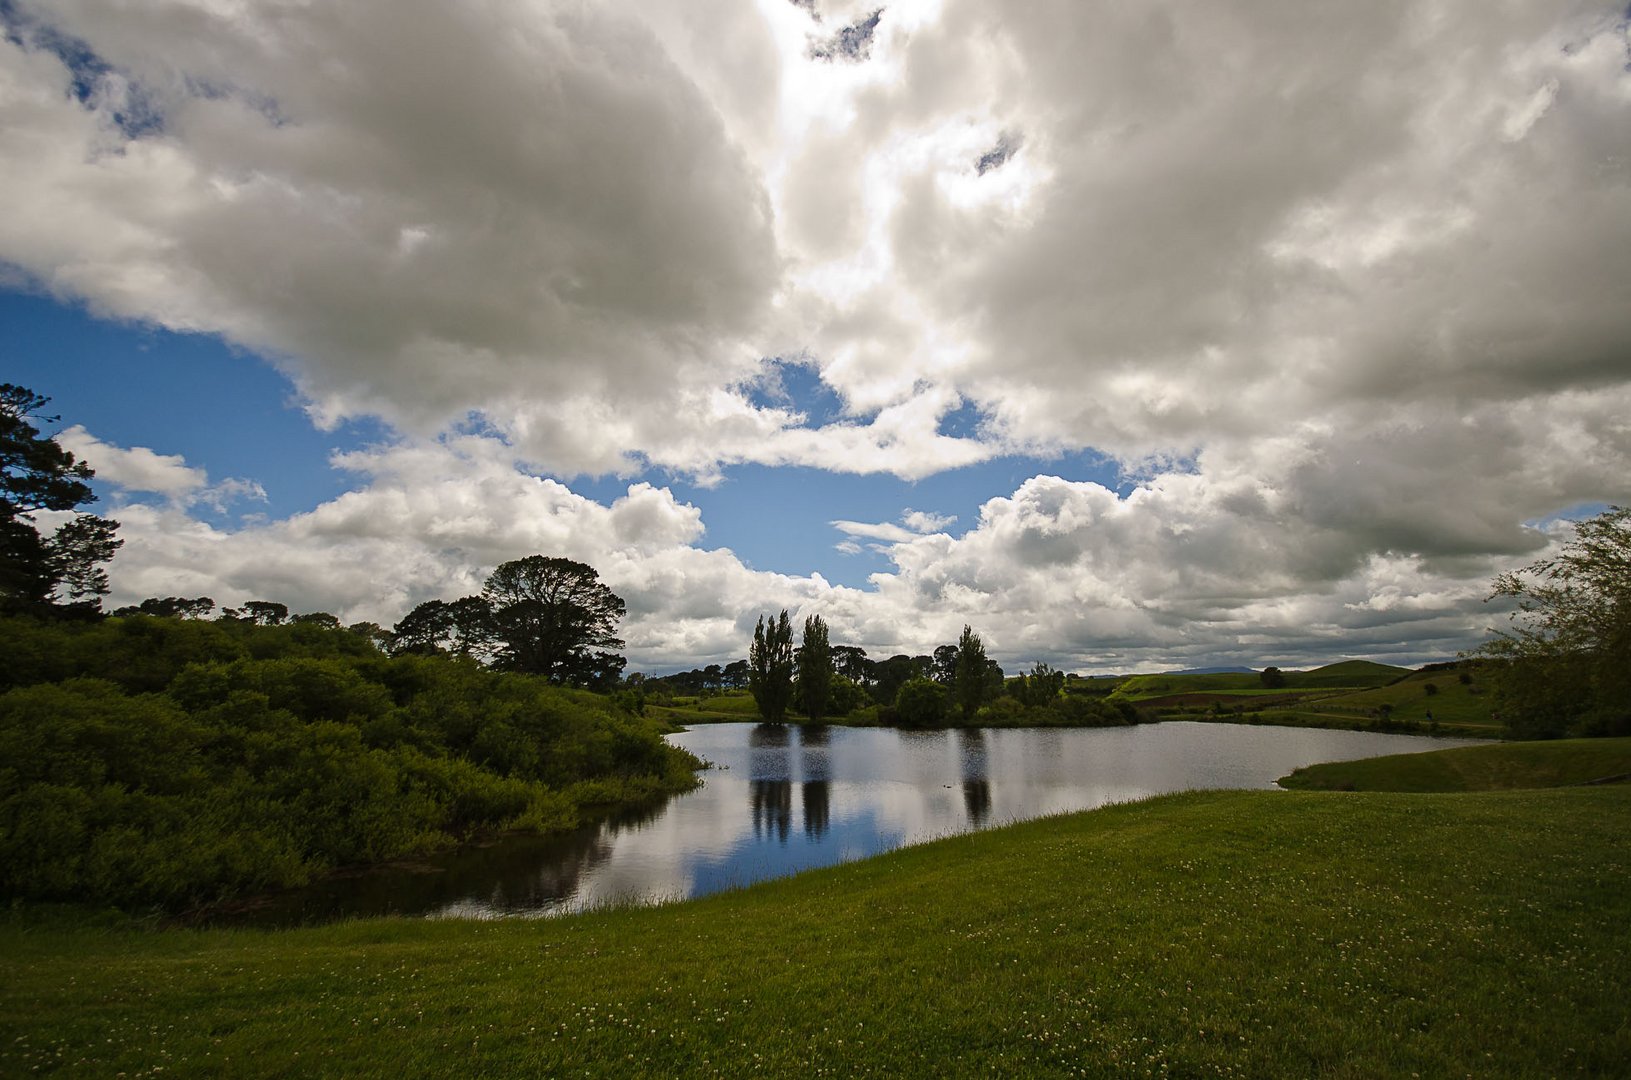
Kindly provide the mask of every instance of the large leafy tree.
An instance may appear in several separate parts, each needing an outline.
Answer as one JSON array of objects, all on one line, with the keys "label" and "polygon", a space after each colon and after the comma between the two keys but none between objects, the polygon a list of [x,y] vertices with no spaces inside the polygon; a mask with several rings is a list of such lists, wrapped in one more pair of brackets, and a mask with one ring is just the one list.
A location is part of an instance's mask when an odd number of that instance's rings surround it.
[{"label": "large leafy tree", "polygon": [[494,633],[492,607],[484,596],[466,596],[454,601],[430,600],[418,605],[396,624],[389,636],[388,648],[393,655],[449,653],[483,659],[489,655]]},{"label": "large leafy tree", "polygon": [[89,484],[94,472],[35,425],[56,422],[60,418],[42,414],[48,399],[20,386],[0,383],[0,610],[61,610],[95,612],[108,589],[107,577],[100,564],[111,558],[121,543],[114,535],[118,522],[88,514],[78,514],[59,525],[49,536],[40,534],[33,515],[41,511],[71,511],[96,500]]},{"label": "large leafy tree", "polygon": [[929,656],[909,656],[905,654],[897,654],[873,665],[871,670],[872,678],[871,692],[875,700],[882,704],[894,704],[900,687],[914,677],[928,677],[934,663]]},{"label": "large leafy tree", "polygon": [[1543,739],[1567,734],[1600,735],[1631,734],[1631,508],[1615,507],[1576,525],[1575,534],[1558,556],[1496,577],[1492,596],[1517,600],[1508,628],[1482,647],[1480,653],[1495,660],[1496,695],[1510,736]]},{"label": "large leafy tree", "polygon": [[589,565],[564,558],[535,555],[501,564],[487,579],[482,596],[491,611],[489,628],[496,648],[495,663],[499,668],[541,675],[555,683],[604,689],[616,683],[627,661],[616,652],[625,645],[615,632],[626,610],[624,601],[599,580],[598,573]]},{"label": "large leafy tree", "polygon": [[759,618],[749,656],[749,688],[762,718],[771,723],[782,723],[792,695],[794,663],[791,623],[785,608],[776,619],[768,623],[763,615]]},{"label": "large leafy tree", "polygon": [[287,606],[279,602],[260,600],[252,600],[245,603],[240,617],[257,625],[274,626],[283,624],[289,618],[289,610]]},{"label": "large leafy tree", "polygon": [[859,686],[865,687],[871,684],[876,665],[869,659],[862,647],[846,645],[833,646],[832,653],[835,670],[841,675]]},{"label": "large leafy tree", "polygon": [[833,652],[830,646],[828,629],[823,619],[818,615],[807,616],[804,623],[802,641],[797,656],[796,694],[811,722],[819,724],[827,715],[832,696],[832,684],[835,672]]}]

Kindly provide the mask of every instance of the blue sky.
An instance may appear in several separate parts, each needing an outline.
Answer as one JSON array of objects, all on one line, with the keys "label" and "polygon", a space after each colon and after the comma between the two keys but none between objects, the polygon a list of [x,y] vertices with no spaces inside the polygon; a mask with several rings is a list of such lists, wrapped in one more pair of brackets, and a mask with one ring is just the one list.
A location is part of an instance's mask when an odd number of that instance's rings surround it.
[{"label": "blue sky", "polygon": [[[236,477],[259,482],[267,497],[204,515],[229,528],[240,513],[279,518],[306,512],[356,486],[359,478],[332,463],[333,454],[393,440],[391,429],[366,417],[320,430],[307,415],[295,386],[269,362],[216,336],[97,318],[80,305],[13,288],[0,292],[0,319],[15,352],[6,377],[49,396],[64,425],[81,424],[103,441],[182,457],[214,478]],[[1042,458],[1007,456],[914,480],[887,475],[844,475],[812,467],[747,464],[727,467],[718,481],[701,482],[660,469],[624,475],[555,475],[576,491],[608,506],[636,482],[668,487],[678,499],[702,509],[706,547],[730,547],[750,568],[789,574],[818,573],[832,583],[864,588],[871,573],[889,569],[888,559],[867,545],[853,554],[837,550],[846,535],[831,526],[838,519],[888,523],[910,509],[952,518],[943,531],[958,537],[975,524],[984,500],[1011,493],[1025,479],[1040,472],[1116,486],[1118,469],[1094,455],[1077,452]],[[812,427],[841,418],[837,400],[801,367],[784,370],[781,393],[755,395],[763,403],[789,405],[804,413]],[[99,496],[113,503],[156,501],[152,493],[128,493],[106,482],[97,485]],[[977,420],[969,408],[947,418],[943,430],[967,435]]]},{"label": "blue sky", "polygon": [[[253,511],[282,517],[307,510],[347,489],[353,479],[330,467],[333,449],[351,449],[385,434],[378,424],[365,421],[344,424],[332,431],[318,431],[301,408],[295,388],[267,362],[212,335],[175,333],[154,326],[94,318],[80,304],[57,301],[31,291],[0,290],[0,317],[8,342],[7,379],[51,397],[50,409],[66,425],[81,424],[101,438],[123,446],[143,446],[164,454],[178,454],[216,477],[237,476],[260,481],[268,498]],[[103,483],[99,495],[116,497],[119,491]]]},{"label": "blue sky", "polygon": [[390,624],[418,602],[473,592],[497,563],[539,551],[588,561],[630,604],[622,631],[633,667],[662,671],[740,657],[759,613],[822,614],[837,640],[880,654],[928,651],[973,625],[1001,662],[1089,672],[1440,659],[1481,642],[1501,616],[1484,603],[1493,576],[1554,551],[1581,513],[1631,500],[1631,303],[1631,37],[1619,0],[1556,6],[1440,0],[1441,18],[1423,22],[1393,8],[1314,0],[1291,19],[1246,0],[1014,10],[936,0],[871,5],[773,0],[730,6],[435,5],[105,4],[0,1],[0,165],[8,181],[0,242],[4,378],[48,395],[122,525],[109,604],[168,594],[268,600]]}]

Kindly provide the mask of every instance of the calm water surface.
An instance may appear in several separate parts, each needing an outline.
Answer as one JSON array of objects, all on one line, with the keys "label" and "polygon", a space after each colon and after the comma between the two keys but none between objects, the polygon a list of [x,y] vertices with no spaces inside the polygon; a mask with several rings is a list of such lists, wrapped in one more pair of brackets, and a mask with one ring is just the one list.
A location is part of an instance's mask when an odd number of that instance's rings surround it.
[{"label": "calm water surface", "polygon": [[485,917],[552,915],[607,904],[684,898],[871,855],[932,838],[1043,815],[1189,789],[1274,787],[1274,780],[1302,765],[1469,744],[1467,740],[1310,729],[1171,722],[1114,729],[1008,729],[924,732],[884,729],[737,724],[703,725],[669,738],[717,766],[704,773],[704,787],[649,808],[607,819],[561,838],[510,838],[481,848],[332,881],[277,897],[248,916],[252,922],[286,923],[378,914]]}]

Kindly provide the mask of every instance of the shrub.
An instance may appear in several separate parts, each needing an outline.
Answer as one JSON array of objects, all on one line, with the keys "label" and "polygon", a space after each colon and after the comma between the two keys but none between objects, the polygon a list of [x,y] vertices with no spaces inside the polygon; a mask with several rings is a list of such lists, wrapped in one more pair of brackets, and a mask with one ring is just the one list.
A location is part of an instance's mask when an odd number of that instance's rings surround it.
[{"label": "shrub", "polygon": [[908,680],[898,689],[894,707],[896,720],[900,726],[911,728],[926,728],[943,726],[946,718],[947,696],[943,686],[920,676]]},{"label": "shrub", "polygon": [[8,670],[14,685],[0,695],[0,897],[178,908],[256,890],[301,884],[329,868],[442,848],[478,829],[571,827],[584,801],[634,798],[686,788],[700,762],[662,742],[658,724],[616,708],[597,695],[551,687],[537,677],[486,672],[468,661],[441,657],[383,658],[364,637],[315,623],[262,627],[137,616],[69,626],[0,618],[0,640],[25,661]]}]

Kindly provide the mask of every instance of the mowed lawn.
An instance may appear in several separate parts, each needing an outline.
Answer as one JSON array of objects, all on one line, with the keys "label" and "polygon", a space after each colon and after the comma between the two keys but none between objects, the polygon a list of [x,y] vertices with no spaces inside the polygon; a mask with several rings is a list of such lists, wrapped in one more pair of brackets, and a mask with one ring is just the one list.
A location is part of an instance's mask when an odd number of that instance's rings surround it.
[{"label": "mowed lawn", "polygon": [[0,930],[0,1074],[111,1076],[1144,1076],[1630,1076],[1631,786],[1616,786],[1465,794],[1278,792],[1190,793],[964,836],[695,902],[550,920],[484,923],[380,920],[293,931],[150,930],[14,911]]}]

